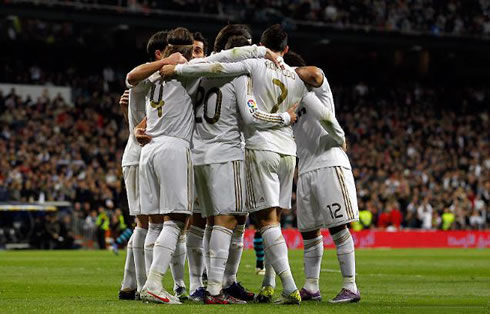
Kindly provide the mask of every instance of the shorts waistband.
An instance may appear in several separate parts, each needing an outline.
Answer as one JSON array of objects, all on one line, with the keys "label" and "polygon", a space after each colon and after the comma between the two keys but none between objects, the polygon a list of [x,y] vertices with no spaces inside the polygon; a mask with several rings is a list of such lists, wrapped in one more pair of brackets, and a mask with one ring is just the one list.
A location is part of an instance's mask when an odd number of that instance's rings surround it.
[{"label": "shorts waistband", "polygon": [[190,148],[190,143],[186,140],[180,138],[169,136],[164,136],[163,135],[156,137],[152,138],[152,142],[159,143],[173,143],[183,145],[188,148]]}]

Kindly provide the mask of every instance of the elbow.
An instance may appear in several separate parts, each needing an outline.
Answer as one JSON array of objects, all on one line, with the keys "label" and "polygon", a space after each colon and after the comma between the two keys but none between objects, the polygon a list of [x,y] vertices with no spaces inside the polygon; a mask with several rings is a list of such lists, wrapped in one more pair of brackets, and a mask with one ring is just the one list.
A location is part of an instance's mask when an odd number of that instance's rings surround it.
[{"label": "elbow", "polygon": [[129,72],[126,77],[126,80],[129,85],[133,86],[137,84],[138,82],[138,81],[135,74],[133,72]]},{"label": "elbow", "polygon": [[319,87],[323,84],[324,76],[323,78],[323,73],[318,68],[314,68],[316,69],[310,72],[310,80],[309,78],[310,84],[314,87]]}]

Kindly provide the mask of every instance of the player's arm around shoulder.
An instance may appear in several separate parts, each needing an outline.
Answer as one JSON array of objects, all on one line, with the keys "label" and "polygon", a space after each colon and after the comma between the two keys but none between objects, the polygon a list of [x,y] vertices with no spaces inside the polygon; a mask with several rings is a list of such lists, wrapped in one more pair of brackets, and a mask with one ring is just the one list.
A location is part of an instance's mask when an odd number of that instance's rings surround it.
[{"label": "player's arm around shoulder", "polygon": [[320,87],[323,83],[324,79],[324,75],[322,71],[322,70],[317,67],[313,66],[302,66],[304,67],[299,67],[295,69],[296,72],[303,82],[315,88],[316,88]]},{"label": "player's arm around shoulder", "polygon": [[133,87],[137,85],[142,81],[148,78],[153,74],[161,69],[164,65],[173,65],[188,62],[180,53],[177,52],[165,58],[151,62],[142,64],[138,66],[133,69],[127,74],[126,81],[129,88]]}]

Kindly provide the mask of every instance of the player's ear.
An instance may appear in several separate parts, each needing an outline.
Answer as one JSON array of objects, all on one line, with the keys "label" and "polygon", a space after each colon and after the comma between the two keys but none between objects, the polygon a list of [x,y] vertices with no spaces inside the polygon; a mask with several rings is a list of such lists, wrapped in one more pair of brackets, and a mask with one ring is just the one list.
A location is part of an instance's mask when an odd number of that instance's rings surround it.
[{"label": "player's ear", "polygon": [[286,54],[289,52],[289,46],[287,45],[284,50],[283,53]]},{"label": "player's ear", "polygon": [[155,50],[154,54],[155,58],[155,60],[160,60],[162,57],[162,51],[158,50]]}]

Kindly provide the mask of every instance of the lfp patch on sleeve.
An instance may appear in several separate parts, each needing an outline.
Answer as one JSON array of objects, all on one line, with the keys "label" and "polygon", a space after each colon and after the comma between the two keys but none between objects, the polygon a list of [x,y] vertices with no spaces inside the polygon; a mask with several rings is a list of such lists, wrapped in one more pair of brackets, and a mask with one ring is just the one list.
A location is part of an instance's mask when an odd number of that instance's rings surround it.
[{"label": "lfp patch on sleeve", "polygon": [[257,105],[255,101],[256,100],[250,99],[247,102],[248,107],[251,111],[255,111],[257,109]]}]

